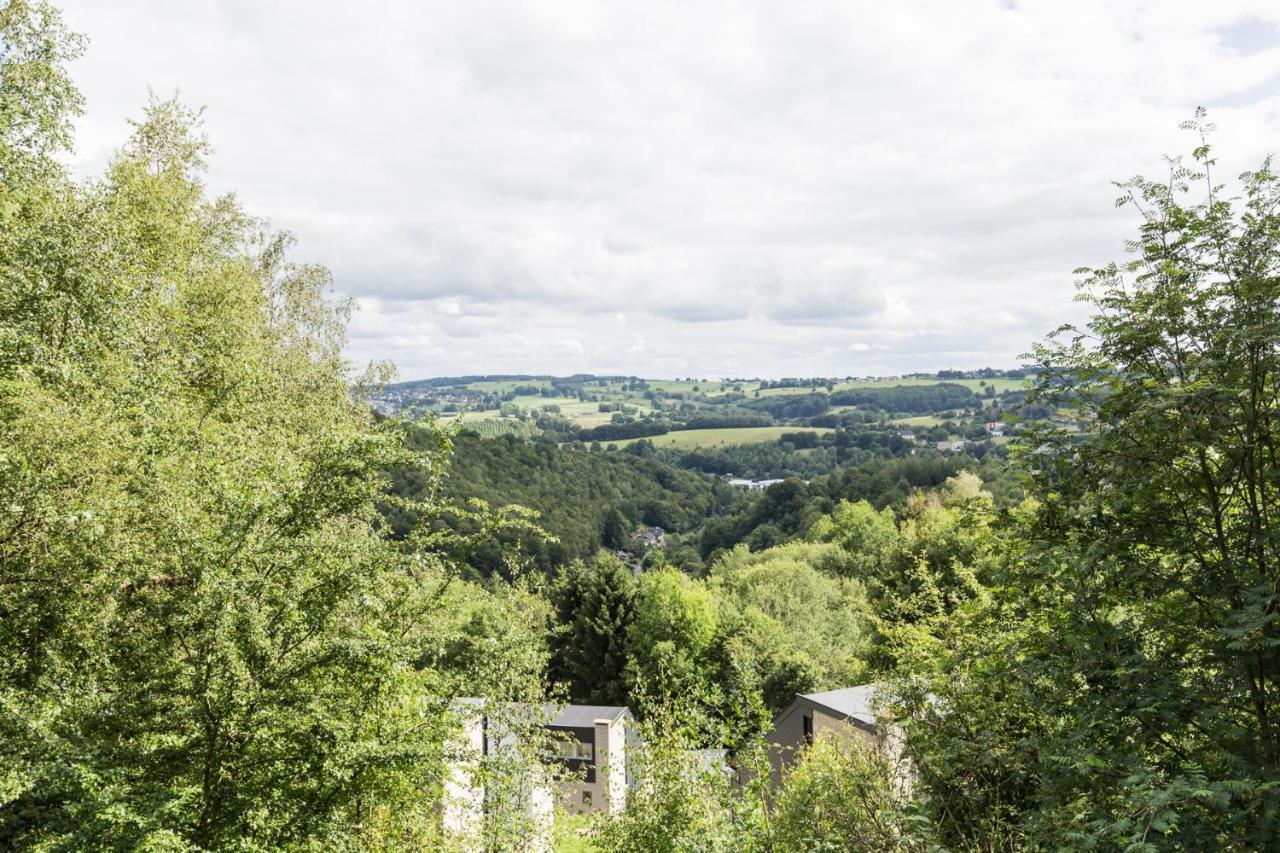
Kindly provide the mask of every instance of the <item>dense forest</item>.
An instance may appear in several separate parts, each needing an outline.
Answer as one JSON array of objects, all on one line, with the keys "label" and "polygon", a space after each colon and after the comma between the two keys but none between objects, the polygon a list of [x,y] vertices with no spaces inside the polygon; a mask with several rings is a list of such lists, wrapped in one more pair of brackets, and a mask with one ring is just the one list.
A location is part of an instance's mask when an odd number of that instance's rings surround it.
[{"label": "dense forest", "polygon": [[[574,702],[626,704],[637,715],[639,781],[622,812],[598,814],[565,848],[606,851],[973,850],[1275,850],[1280,831],[1280,538],[1274,520],[1280,473],[1280,180],[1268,163],[1221,187],[1203,113],[1186,124],[1194,148],[1158,181],[1134,178],[1119,188],[1138,225],[1129,260],[1079,270],[1093,318],[1033,346],[1018,391],[960,384],[960,372],[924,386],[862,387],[813,378],[664,389],[635,377],[481,377],[489,391],[424,381],[394,414],[376,411],[393,373],[380,364],[355,377],[342,354],[351,305],[333,296],[327,270],[293,259],[293,239],[204,185],[208,147],[197,110],[153,98],[101,176],[78,180],[65,164],[81,99],[66,70],[84,45],[48,3],[6,0],[0,19],[0,848],[17,850],[460,849],[440,815],[456,754],[460,699],[487,697],[515,735],[486,762],[482,850],[538,850],[541,841],[523,806],[533,785],[567,779],[529,710]],[[706,428],[786,430],[752,446],[604,445],[551,409],[524,434],[488,437],[440,414],[479,395],[500,408],[526,396],[575,401],[612,427],[697,423],[699,416],[755,418]],[[795,694],[874,683],[897,736],[901,763],[838,738],[816,737],[777,785],[767,772],[765,731]],[[779,478],[761,489],[734,487],[726,474]]]}]

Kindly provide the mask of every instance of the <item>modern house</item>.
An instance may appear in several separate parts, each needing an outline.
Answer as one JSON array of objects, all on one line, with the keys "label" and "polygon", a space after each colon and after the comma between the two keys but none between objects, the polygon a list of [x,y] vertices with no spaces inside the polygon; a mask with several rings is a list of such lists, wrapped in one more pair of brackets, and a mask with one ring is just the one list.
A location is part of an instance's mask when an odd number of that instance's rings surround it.
[{"label": "modern house", "polygon": [[559,783],[560,802],[566,811],[578,813],[598,812],[619,813],[625,806],[628,780],[626,759],[627,731],[633,721],[632,713],[624,706],[567,705],[546,726],[555,738],[556,756],[572,773],[569,779]]},{"label": "modern house", "polygon": [[[550,839],[556,799],[567,813],[606,812],[613,814],[625,808],[628,785],[627,760],[628,731],[634,718],[627,708],[619,706],[555,706],[495,705],[488,700],[468,697],[454,703],[459,729],[447,748],[450,755],[441,812],[443,827],[452,844],[460,849],[472,849],[479,843],[486,818],[499,809],[530,828],[530,835]],[[550,746],[550,755],[540,754],[521,778],[507,778],[501,791],[486,789],[483,761],[501,757],[509,750],[517,751],[532,741],[538,743],[537,750]],[[548,737],[544,740],[529,733],[538,729]]]},{"label": "modern house", "polygon": [[799,752],[825,732],[856,738],[869,749],[896,751],[882,715],[877,713],[876,692],[880,685],[868,684],[812,694],[797,694],[793,702],[778,715],[768,737],[770,761],[774,784],[779,785],[787,767],[794,763]]}]

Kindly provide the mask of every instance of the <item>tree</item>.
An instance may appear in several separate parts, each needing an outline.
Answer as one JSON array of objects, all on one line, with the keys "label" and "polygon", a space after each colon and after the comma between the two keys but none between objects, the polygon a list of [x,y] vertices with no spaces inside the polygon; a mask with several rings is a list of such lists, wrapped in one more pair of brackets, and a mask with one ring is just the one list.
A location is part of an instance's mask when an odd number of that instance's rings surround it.
[{"label": "tree", "polygon": [[1038,375],[1030,399],[1045,419],[1028,425],[1023,459],[1034,500],[1013,516],[990,592],[922,616],[909,640],[900,641],[902,716],[924,801],[946,844],[978,848],[1270,849],[1280,820],[1280,761],[1275,724],[1280,708],[1280,536],[1272,517],[1277,502],[1280,377],[1280,181],[1269,164],[1242,176],[1236,199],[1214,182],[1202,115],[1188,125],[1199,139],[1189,161],[1173,160],[1166,180],[1123,183],[1121,201],[1142,215],[1132,261],[1081,270],[1082,289],[1096,310],[1086,329],[1066,328],[1034,352]]},{"label": "tree", "polygon": [[[390,467],[416,466],[427,481],[438,482],[449,442],[442,436],[422,453],[407,448],[400,424],[374,418],[367,399],[376,371],[352,388],[341,353],[348,305],[329,298],[326,270],[288,261],[291,239],[243,213],[230,198],[208,199],[201,181],[206,145],[195,113],[172,101],[153,102],[102,181],[75,183],[58,163],[77,98],[62,68],[78,46],[47,5],[10,0],[0,10],[0,413],[0,848],[344,847],[431,843],[450,698],[473,687],[503,685],[508,696],[540,696],[543,657],[536,642],[494,646],[485,664],[495,680],[439,662],[441,611],[457,557],[475,538],[419,525],[401,543],[387,539],[378,509]],[[468,509],[477,530],[501,529],[504,519]],[[428,520],[446,509],[431,499],[413,507]]]},{"label": "tree", "polygon": [[611,507],[605,514],[601,532],[601,542],[604,547],[616,550],[624,549],[629,543],[627,520],[616,507]]},{"label": "tree", "polygon": [[930,847],[904,834],[905,828],[916,829],[906,819],[909,799],[899,783],[899,770],[882,752],[868,747],[860,736],[826,731],[801,753],[799,761],[788,772],[774,805],[773,828],[773,850],[854,850],[877,851],[926,849]]},{"label": "tree", "polygon": [[[1187,126],[1199,139],[1189,161],[1174,160],[1164,181],[1136,178],[1121,186],[1120,203],[1136,208],[1143,217],[1131,262],[1081,270],[1085,292],[1097,311],[1085,331],[1068,328],[1034,354],[1043,371],[1029,401],[1064,408],[1085,428],[1077,437],[1057,421],[1032,430],[1033,473],[1043,503],[1035,534],[1047,547],[1035,564],[1038,585],[1072,593],[1050,612],[1068,642],[1052,655],[1063,670],[1090,673],[1084,686],[1070,689],[1079,712],[1070,729],[1091,747],[1070,759],[1103,762],[1086,777],[1094,792],[1084,829],[1100,836],[1136,837],[1142,816],[1152,814],[1167,841],[1182,846],[1258,847],[1273,842],[1280,809],[1280,535],[1272,516],[1280,485],[1280,278],[1277,274],[1280,183],[1269,162],[1240,178],[1240,197],[1230,198],[1215,179],[1202,111]],[[1066,798],[1086,780],[1067,774],[1054,799]],[[1104,766],[1124,780],[1111,784]]]},{"label": "tree", "polygon": [[851,576],[866,579],[880,578],[884,565],[900,542],[894,514],[887,508],[878,512],[865,499],[856,502],[842,501],[829,515],[822,518],[809,530],[808,539],[817,542],[833,542],[841,546],[849,555],[848,566]]},{"label": "tree", "polygon": [[644,693],[673,695],[697,690],[714,681],[711,655],[717,634],[718,616],[714,599],[702,584],[668,566],[641,575],[636,596],[634,617],[627,634],[629,656],[627,668],[633,697]]},{"label": "tree", "polygon": [[551,677],[567,682],[572,700],[588,704],[615,705],[626,704],[628,686],[625,675],[627,660],[627,639],[635,608],[636,580],[630,568],[612,556],[601,554],[594,564],[574,563],[558,577],[550,591],[559,615],[560,634],[553,640]]},{"label": "tree", "polygon": [[846,576],[848,556],[836,545],[795,542],[752,554],[742,545],[722,556],[710,569],[709,589],[719,602],[722,641],[725,657],[751,660],[758,672],[764,703],[774,712],[782,709],[799,693],[849,686],[862,683],[871,632],[870,613],[863,584]]}]

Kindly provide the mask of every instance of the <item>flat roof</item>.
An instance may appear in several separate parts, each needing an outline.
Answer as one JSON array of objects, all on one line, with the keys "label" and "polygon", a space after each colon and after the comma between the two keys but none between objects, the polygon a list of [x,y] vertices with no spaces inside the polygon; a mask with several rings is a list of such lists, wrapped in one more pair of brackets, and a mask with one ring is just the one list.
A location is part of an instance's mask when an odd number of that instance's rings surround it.
[{"label": "flat roof", "polygon": [[[632,715],[627,706],[568,705],[562,706],[548,704],[538,706],[545,715],[543,725],[567,728],[591,728],[597,719],[604,719],[613,722],[624,717],[630,719]],[[490,707],[491,700],[479,697],[460,697],[454,700],[455,706],[460,710],[464,708],[485,711]],[[516,713],[526,713],[530,706],[523,703],[500,703],[501,707],[508,709]]]},{"label": "flat roof", "polygon": [[585,728],[591,727],[597,719],[606,719],[612,722],[625,716],[630,718],[630,711],[626,706],[567,705],[563,707],[549,725],[560,727]]}]

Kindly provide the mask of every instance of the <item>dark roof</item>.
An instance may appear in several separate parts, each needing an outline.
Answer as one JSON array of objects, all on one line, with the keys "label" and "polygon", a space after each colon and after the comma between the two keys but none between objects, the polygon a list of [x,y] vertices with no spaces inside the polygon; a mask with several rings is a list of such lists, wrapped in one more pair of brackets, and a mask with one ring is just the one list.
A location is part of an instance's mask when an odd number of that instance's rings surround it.
[{"label": "dark roof", "polygon": [[624,717],[629,719],[631,715],[628,707],[622,706],[568,705],[562,708],[559,713],[549,724],[556,727],[587,728],[592,727],[597,719],[606,719],[612,722]]},{"label": "dark roof", "polygon": [[[546,721],[545,725],[567,728],[591,728],[597,719],[606,719],[613,722],[621,718],[632,719],[631,713],[626,706],[562,705],[545,704],[540,707]],[[490,700],[477,697],[461,697],[455,700],[455,706],[460,710],[467,708],[482,712],[490,706]],[[502,707],[510,709],[527,709],[531,707],[520,703],[502,703]]]}]

